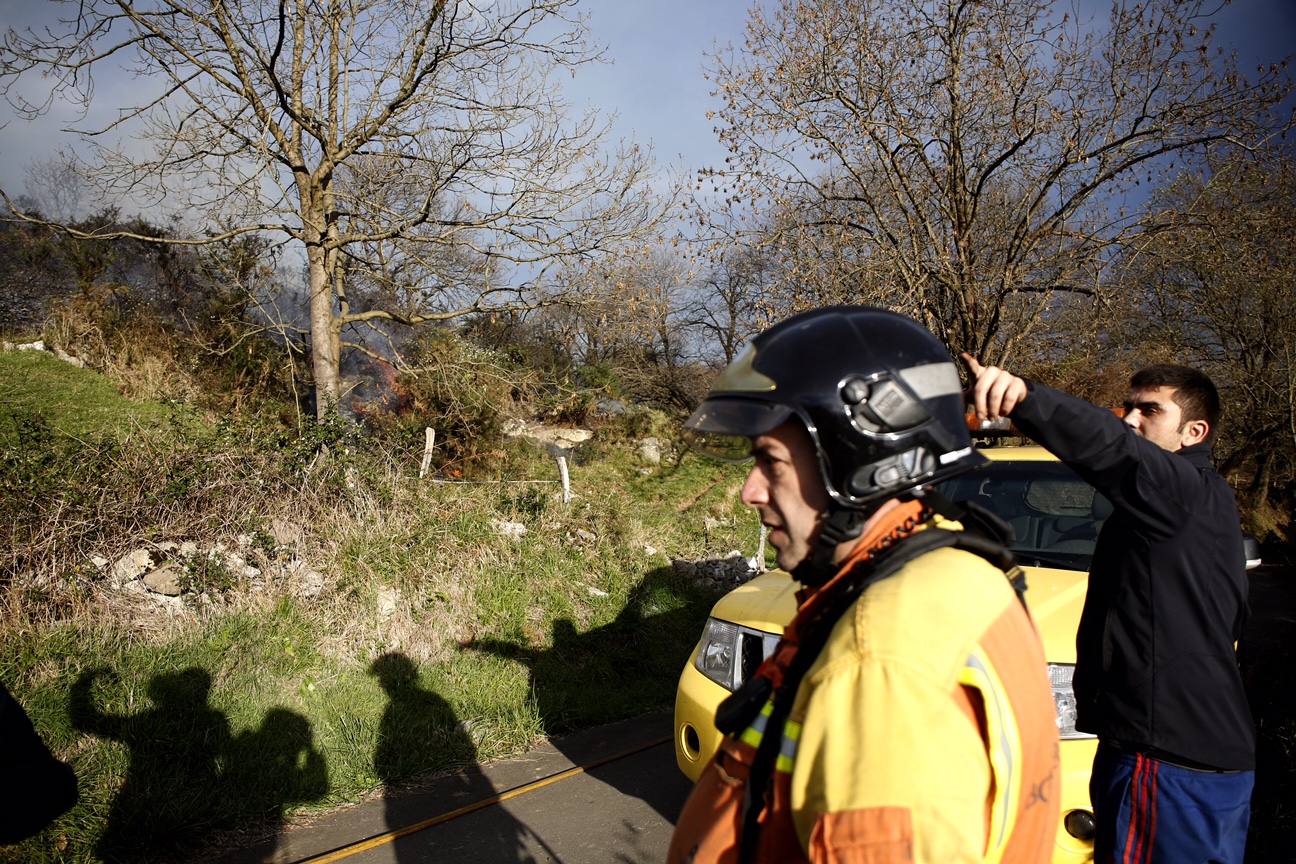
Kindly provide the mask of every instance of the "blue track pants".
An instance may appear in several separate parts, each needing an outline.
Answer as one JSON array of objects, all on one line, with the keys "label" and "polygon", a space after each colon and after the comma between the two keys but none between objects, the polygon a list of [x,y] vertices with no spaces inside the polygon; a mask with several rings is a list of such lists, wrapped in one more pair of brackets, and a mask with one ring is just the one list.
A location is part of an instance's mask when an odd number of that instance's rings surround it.
[{"label": "blue track pants", "polygon": [[1100,744],[1091,774],[1090,793],[1096,820],[1095,863],[1109,864],[1242,864],[1245,849],[1254,771],[1220,772],[1187,768],[1139,754],[1122,751]]}]

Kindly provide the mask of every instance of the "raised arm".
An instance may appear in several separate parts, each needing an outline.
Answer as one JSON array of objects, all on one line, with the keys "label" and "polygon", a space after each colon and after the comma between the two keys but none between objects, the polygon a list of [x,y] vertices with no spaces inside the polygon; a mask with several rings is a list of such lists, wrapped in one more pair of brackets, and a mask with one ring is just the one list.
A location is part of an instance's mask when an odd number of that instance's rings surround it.
[{"label": "raised arm", "polygon": [[68,712],[72,724],[76,729],[103,737],[120,738],[123,718],[103,713],[95,706],[92,693],[93,681],[107,670],[103,668],[95,668],[82,673],[72,686],[69,697]]},{"label": "raised arm", "polygon": [[1111,500],[1113,505],[1131,513],[1150,530],[1172,534],[1183,521],[1185,501],[1193,500],[1192,491],[1201,481],[1197,471],[1188,461],[1139,436],[1113,412],[993,366],[983,366],[968,354],[962,356],[974,378],[970,397],[979,418],[988,419],[1010,416],[1015,425],[1033,440],[1045,447]]}]

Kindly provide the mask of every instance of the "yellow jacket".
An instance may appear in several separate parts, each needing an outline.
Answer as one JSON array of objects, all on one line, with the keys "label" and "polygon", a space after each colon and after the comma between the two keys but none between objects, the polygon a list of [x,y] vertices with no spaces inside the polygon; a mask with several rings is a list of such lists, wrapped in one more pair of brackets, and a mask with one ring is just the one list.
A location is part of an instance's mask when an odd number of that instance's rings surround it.
[{"label": "yellow jacket", "polygon": [[858,863],[1047,862],[1057,825],[1060,785],[1055,715],[1040,638],[1002,571],[974,553],[942,547],[907,562],[896,573],[870,586],[835,623],[826,644],[803,678],[782,730],[767,730],[772,699],[744,732],[726,739],[694,789],[679,819],[668,862],[736,862],[742,800],[754,755],[765,734],[782,735],[767,807],[762,811],[757,860]]},{"label": "yellow jacket", "polygon": [[836,624],[825,647],[803,680],[786,727],[781,768],[789,771],[791,817],[800,843],[811,861],[943,862],[974,861],[1047,862],[1059,810],[1058,738],[1044,655],[1038,635],[1001,571],[976,554],[945,547],[908,562],[898,573],[871,586]]}]

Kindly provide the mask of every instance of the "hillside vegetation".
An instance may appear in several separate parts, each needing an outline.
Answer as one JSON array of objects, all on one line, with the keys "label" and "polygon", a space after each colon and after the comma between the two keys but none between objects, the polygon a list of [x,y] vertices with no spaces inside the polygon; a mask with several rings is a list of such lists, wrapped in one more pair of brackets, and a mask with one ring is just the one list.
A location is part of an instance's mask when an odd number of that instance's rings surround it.
[{"label": "hillside vegetation", "polygon": [[[670,559],[711,557],[755,547],[758,525],[737,501],[740,471],[680,454],[665,414],[636,407],[592,422],[594,435],[569,458],[573,501],[563,504],[554,458],[485,424],[484,441],[440,443],[430,475],[419,479],[422,422],[408,412],[376,424],[284,424],[281,402],[267,396],[264,411],[212,411],[221,393],[182,400],[121,396],[127,365],[115,379],[35,352],[0,353],[0,483],[6,536],[0,630],[0,677],[27,709],[41,735],[80,778],[81,802],[36,838],[0,853],[10,861],[180,858],[217,845],[267,838],[290,814],[351,801],[419,774],[522,751],[542,737],[666,705],[715,593],[676,575]],[[142,549],[174,570],[181,594],[157,595],[119,573],[116,562]],[[484,412],[452,388],[439,390],[441,414]],[[459,363],[459,387],[494,393],[471,364]],[[667,453],[659,465],[644,460],[635,442],[652,434]]]},{"label": "hillside vegetation", "polygon": [[0,353],[0,377],[6,384],[0,399],[0,428],[12,444],[19,423],[25,418],[43,417],[53,430],[72,438],[101,435],[106,432],[153,424],[167,415],[165,408],[154,401],[125,399],[109,380],[102,375],[57,359],[48,353],[40,351],[10,351]]}]

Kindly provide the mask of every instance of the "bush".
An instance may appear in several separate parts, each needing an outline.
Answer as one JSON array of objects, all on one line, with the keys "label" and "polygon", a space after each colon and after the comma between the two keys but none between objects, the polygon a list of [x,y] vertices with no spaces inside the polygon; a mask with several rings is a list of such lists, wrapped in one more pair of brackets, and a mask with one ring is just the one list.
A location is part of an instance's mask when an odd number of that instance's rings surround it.
[{"label": "bush", "polygon": [[457,476],[496,468],[507,458],[510,450],[504,436],[506,422],[518,413],[518,404],[531,398],[537,386],[534,375],[511,364],[502,354],[477,346],[448,330],[432,330],[422,336],[408,353],[411,365],[396,378],[398,397],[393,411],[365,415],[370,427],[383,438],[412,453],[422,451],[425,426],[436,431],[435,466]]},{"label": "bush", "polygon": [[150,308],[108,290],[86,295],[75,295],[55,304],[41,331],[46,343],[66,351],[109,378],[126,397],[136,399],[167,399],[188,402],[213,411],[239,411],[246,406],[258,413],[273,414],[279,408],[293,403],[289,366],[284,350],[257,333],[254,325],[235,317],[211,315],[201,322],[182,327]]}]

